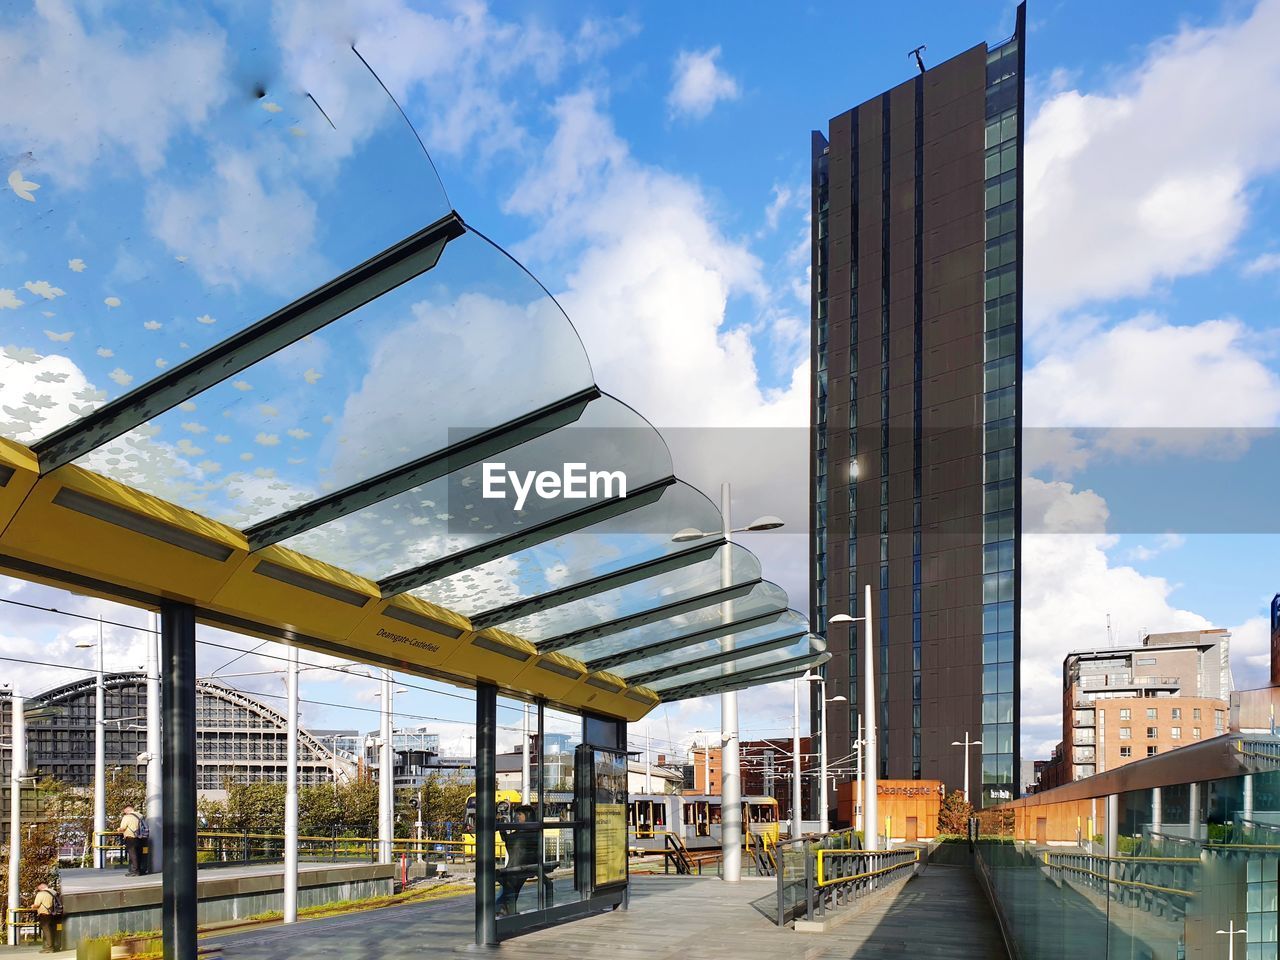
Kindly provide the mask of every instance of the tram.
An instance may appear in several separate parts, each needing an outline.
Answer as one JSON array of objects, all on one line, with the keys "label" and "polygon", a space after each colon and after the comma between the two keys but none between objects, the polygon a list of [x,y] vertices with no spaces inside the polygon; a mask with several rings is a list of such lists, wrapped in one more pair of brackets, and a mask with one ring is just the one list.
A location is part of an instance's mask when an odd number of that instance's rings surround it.
[{"label": "tram", "polygon": [[[553,792],[548,792],[543,811],[544,821],[563,820],[568,821],[572,819],[573,794],[567,792]],[[466,799],[462,839],[464,856],[474,856],[476,852],[476,795],[473,791]],[[499,825],[514,820],[516,809],[521,805],[522,792],[518,790],[500,790],[496,790],[496,820]],[[499,831],[495,838],[495,856],[499,862],[504,861],[506,854],[505,844]],[[539,800],[538,792],[532,792],[530,798],[530,805],[536,810]]]},{"label": "tram", "polygon": [[[688,849],[705,849],[717,847],[721,844],[722,805],[720,796],[702,795],[686,795],[637,794],[629,798],[628,811],[629,840],[632,849],[648,852],[664,850],[666,843],[666,834],[671,833],[680,838]],[[745,796],[743,800],[743,830],[772,844],[779,840],[778,805],[774,798],[766,796]]]}]

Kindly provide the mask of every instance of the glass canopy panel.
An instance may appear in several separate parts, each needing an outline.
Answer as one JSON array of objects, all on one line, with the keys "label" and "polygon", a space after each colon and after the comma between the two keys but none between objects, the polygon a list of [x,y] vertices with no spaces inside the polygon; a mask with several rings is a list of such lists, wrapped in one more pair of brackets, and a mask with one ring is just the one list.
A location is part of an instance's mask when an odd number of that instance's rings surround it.
[{"label": "glass canopy panel", "polygon": [[711,531],[721,529],[720,512],[703,493],[680,481],[665,489],[659,501],[624,515],[605,520],[584,531],[569,534],[413,590],[416,595],[472,618],[520,600],[536,597],[689,550],[694,544],[673,542],[672,533],[688,527]]},{"label": "glass canopy panel", "polygon": [[[79,464],[233,526],[245,527],[514,419],[593,385],[590,368],[577,334],[556,303],[525,270],[483,237],[470,232],[448,243],[436,267],[78,460]],[[326,558],[344,567],[355,557],[330,552]]]},{"label": "glass canopy panel", "polygon": [[669,703],[681,700],[713,695],[725,690],[764,686],[801,676],[828,660],[829,653],[816,656],[811,656],[782,666],[779,670],[766,673],[735,684],[731,677],[704,683],[680,686],[671,688],[660,695],[661,702]]},{"label": "glass canopy panel", "polygon": [[740,675],[763,668],[777,666],[781,671],[787,664],[809,656],[822,654],[825,646],[819,638],[806,635],[786,648],[771,650],[722,664],[696,669],[645,685],[661,695],[663,691],[691,684],[722,680],[731,681],[734,675]]},{"label": "glass canopy panel", "polygon": [[738,654],[738,659],[750,655],[754,648],[771,645],[801,633],[807,634],[809,627],[807,618],[796,611],[788,611],[772,623],[719,638],[700,642],[671,651],[646,657],[638,657],[609,669],[630,682],[632,677],[683,664],[692,664],[706,658],[732,653]]},{"label": "glass canopy panel", "polygon": [[[751,552],[736,544],[724,544],[712,558],[682,569],[656,575],[633,584],[592,597],[566,604],[503,624],[504,629],[535,643],[714,592],[722,587],[748,583],[761,578],[760,563]],[[728,555],[729,581],[724,583],[723,558]]]},{"label": "glass canopy panel", "polygon": [[[485,463],[475,464],[285,541],[282,545],[377,580],[525,530],[621,495],[624,486],[615,480],[584,483],[583,498],[541,497],[534,488],[520,504],[509,481],[500,489],[493,483],[489,491],[503,496],[486,496]],[[525,482],[530,475],[545,472],[561,474],[566,463],[586,464],[586,471],[621,472],[625,477],[625,492],[631,496],[644,486],[671,476],[670,456],[660,435],[628,406],[606,395],[589,404],[577,422],[527,442],[487,462],[503,464]]]},{"label": "glass canopy panel", "polygon": [[604,657],[633,652],[637,652],[637,659],[643,649],[670,639],[772,612],[785,612],[789,604],[785,590],[773,583],[765,582],[755,586],[746,596],[724,603],[716,604],[650,624],[629,629],[620,633],[585,641],[566,648],[562,652],[587,662]]},{"label": "glass canopy panel", "polygon": [[312,25],[302,43],[274,18],[271,4],[168,5],[161,17],[147,4],[115,4],[89,12],[62,6],[6,4],[0,11],[0,72],[6,79],[0,153],[6,159],[0,218],[0,381],[0,434],[29,444],[213,345],[443,217],[450,210],[431,163],[391,99],[353,51],[345,31]]}]

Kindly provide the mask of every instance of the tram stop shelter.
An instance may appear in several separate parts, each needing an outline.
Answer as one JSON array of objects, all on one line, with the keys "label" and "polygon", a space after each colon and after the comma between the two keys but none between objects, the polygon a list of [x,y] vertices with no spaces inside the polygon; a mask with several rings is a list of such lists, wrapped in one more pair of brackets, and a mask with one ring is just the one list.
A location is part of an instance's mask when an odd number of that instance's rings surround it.
[{"label": "tram stop shelter", "polygon": [[[749,551],[731,541],[720,509],[679,477],[661,435],[636,411],[598,385],[573,324],[531,273],[452,210],[423,146],[357,46],[319,40],[303,64],[268,42],[227,46],[231,62],[194,121],[176,134],[163,161],[139,164],[136,177],[92,178],[60,161],[58,143],[25,143],[21,188],[4,197],[5,233],[25,254],[0,270],[30,276],[31,304],[6,313],[0,366],[0,572],[159,612],[162,639],[164,922],[166,957],[196,956],[196,625],[201,623],[477,690],[477,943],[619,904],[626,896],[626,727],[663,703],[792,678],[825,661],[824,645]],[[570,819],[546,819],[545,796],[528,822],[499,824],[494,787],[498,695],[582,716]],[[572,903],[555,896],[545,852],[535,855],[526,881],[536,907],[508,912],[496,851],[571,833]],[[496,463],[517,478],[579,465],[600,478],[579,496],[492,496]],[[280,219],[306,214],[307,242],[250,217],[267,240],[226,227],[225,211],[272,202]],[[252,10],[223,11],[225,34],[262,32]],[[121,162],[109,131],[89,151],[104,162]],[[50,72],[50,89],[74,80]]]}]

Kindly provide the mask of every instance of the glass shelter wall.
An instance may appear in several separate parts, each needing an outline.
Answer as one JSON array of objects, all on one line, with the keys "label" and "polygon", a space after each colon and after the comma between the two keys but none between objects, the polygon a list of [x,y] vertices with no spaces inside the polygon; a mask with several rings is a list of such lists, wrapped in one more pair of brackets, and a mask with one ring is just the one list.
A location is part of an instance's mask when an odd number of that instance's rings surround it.
[{"label": "glass shelter wall", "polygon": [[1238,775],[1124,791],[1110,797],[999,808],[986,813],[977,857],[1023,960],[1126,958],[1216,958],[1228,956],[1227,938],[1237,930],[1234,956],[1247,960],[1275,960],[1279,955],[1277,887],[1280,882],[1280,739],[1233,741],[1245,771]]},{"label": "glass shelter wall", "polygon": [[[626,893],[626,723],[610,718],[569,714],[540,702],[529,706],[530,729],[519,734],[511,751],[497,751],[491,781],[495,817],[492,831],[485,835],[480,809],[487,792],[483,783],[477,782],[476,799],[477,849],[482,859],[487,848],[493,850],[493,881],[479,880],[479,909],[491,911],[497,941],[542,925],[557,922],[618,905]],[[499,697],[496,704],[499,718],[524,709],[523,705]],[[506,726],[498,725],[495,742],[504,746],[511,740]]]}]

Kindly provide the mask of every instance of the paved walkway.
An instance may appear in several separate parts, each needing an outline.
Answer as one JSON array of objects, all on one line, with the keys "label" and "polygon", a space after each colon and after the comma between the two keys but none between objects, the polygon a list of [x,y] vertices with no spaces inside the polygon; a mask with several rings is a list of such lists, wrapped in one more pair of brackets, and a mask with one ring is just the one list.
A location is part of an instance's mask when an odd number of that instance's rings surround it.
[{"label": "paved walkway", "polygon": [[[751,904],[776,890],[773,879],[747,879],[734,888],[713,878],[633,877],[631,909],[601,915],[506,941],[500,951],[503,960],[832,960],[876,960],[905,957],[944,960],[1007,960],[995,922],[969,867],[930,866],[923,876],[865,905],[860,912],[826,934],[800,934],[776,927]],[[286,957],[301,960],[354,956],[380,960],[454,955],[471,951],[475,904],[470,896],[389,908],[370,913],[308,921],[202,940],[220,945],[227,960],[263,960]]]},{"label": "paved walkway", "polygon": [[[848,960],[878,960],[904,957],[943,960],[1007,960],[992,913],[969,867],[931,865],[923,875],[870,901],[826,934],[801,934],[774,926],[752,903],[773,897],[774,880],[750,878],[733,888],[714,878],[633,877],[631,910],[605,914],[520,937],[501,945],[502,960]],[[453,956],[473,951],[474,899],[470,896],[391,907],[365,913],[303,921],[289,926],[278,925],[202,939],[202,944],[220,945],[227,960],[323,960],[351,956],[382,960]],[[36,952],[0,950],[0,957]]]}]

